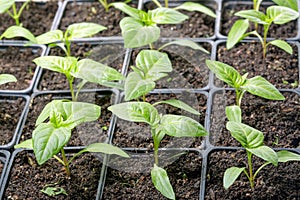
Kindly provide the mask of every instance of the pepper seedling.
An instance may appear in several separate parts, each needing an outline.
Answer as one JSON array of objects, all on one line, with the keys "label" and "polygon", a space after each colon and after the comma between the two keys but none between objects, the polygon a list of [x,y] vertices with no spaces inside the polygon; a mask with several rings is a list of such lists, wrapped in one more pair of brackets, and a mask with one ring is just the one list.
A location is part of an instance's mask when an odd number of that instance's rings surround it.
[{"label": "pepper seedling", "polygon": [[241,105],[242,97],[246,91],[252,94],[266,99],[275,100],[284,100],[285,98],[278,90],[278,89],[265,79],[260,76],[256,76],[252,78],[247,78],[248,73],[244,74],[243,76],[236,70],[232,67],[224,63],[216,61],[206,60],[206,64],[211,71],[216,75],[216,77],[223,81],[235,89],[236,95],[236,105],[239,106]]},{"label": "pepper seedling", "polygon": [[[107,13],[108,11],[109,13],[109,9],[113,6],[114,2],[108,3],[108,1],[106,0],[99,0],[99,1]],[[131,0],[126,0],[122,3],[128,4],[127,3],[131,2]]]},{"label": "pepper seedling", "polygon": [[169,180],[166,170],[160,167],[159,166],[159,159],[158,152],[160,144],[165,135],[173,137],[196,137],[205,136],[208,134],[205,129],[200,123],[196,121],[191,118],[185,116],[168,114],[163,115],[159,114],[157,110],[154,106],[161,104],[167,104],[187,111],[193,114],[199,115],[199,113],[195,110],[186,104],[178,100],[174,99],[158,102],[152,105],[146,102],[127,102],[113,105],[108,108],[111,112],[121,119],[133,122],[143,122],[147,124],[151,127],[151,132],[154,144],[154,165],[151,171],[151,175],[152,181],[156,189],[162,193],[166,197],[170,199],[175,199],[175,194]]},{"label": "pepper seedling", "polygon": [[[85,83],[90,82],[97,83],[104,86],[113,87],[121,89],[123,88],[117,81],[124,79],[121,73],[114,69],[110,67],[90,59],[83,59],[79,61],[76,57],[45,56],[39,57],[33,60],[34,63],[42,68],[50,70],[61,73],[65,75],[68,81],[72,98],[73,101],[77,101],[78,94]],[[75,78],[83,79],[82,80],[78,87],[76,94],[73,87],[73,83]]]},{"label": "pepper seedling", "polygon": [[[236,21],[232,27],[228,35],[228,39],[226,43],[226,49],[230,49],[247,36],[252,35],[256,36],[259,40],[262,46],[263,50],[263,58],[265,58],[267,50],[268,45],[273,45],[278,47],[290,54],[293,52],[292,47],[286,42],[282,40],[277,39],[267,42],[267,37],[270,26],[274,23],[279,25],[287,23],[298,18],[300,13],[290,8],[282,6],[270,6],[267,8],[266,15],[262,12],[255,10],[246,10],[235,13],[235,15],[244,18]],[[263,37],[256,31],[246,32],[249,26],[249,21],[252,22],[263,25]]]},{"label": "pepper seedling", "polygon": [[16,82],[17,81],[16,77],[10,74],[0,74],[0,85],[5,84],[11,82]]},{"label": "pepper seedling", "polygon": [[[89,145],[85,148],[77,153],[68,160],[64,150],[65,145],[68,143],[71,137],[71,130],[82,123],[96,120],[100,117],[101,110],[100,106],[93,104],[81,102],[75,102],[64,100],[53,100],[45,106],[36,121],[36,127],[32,134],[32,138],[24,141],[17,145],[15,145],[15,148],[24,148],[33,149],[38,164],[41,165],[51,158],[54,158],[60,162],[64,167],[67,175],[70,176],[69,164],[78,156],[86,152],[91,152],[109,154],[115,154],[124,157],[129,157],[126,153],[117,147],[104,143],[94,143]],[[60,151],[62,159],[57,156]],[[48,122],[44,121],[48,120]]]},{"label": "pepper seedling", "polygon": [[0,14],[7,13],[10,17],[14,19],[16,25],[18,26],[22,26],[19,19],[23,11],[28,4],[29,4],[30,0],[28,0],[24,1],[22,5],[18,11],[17,9],[15,0],[0,0]]},{"label": "pepper seedling", "polygon": [[[286,150],[283,150],[276,152],[271,148],[263,144],[264,136],[262,132],[247,125],[242,123],[241,116],[241,111],[240,107],[236,106],[230,106],[226,108],[226,114],[229,121],[227,122],[226,127],[230,132],[233,138],[234,138],[245,148],[247,155],[247,159],[248,163],[247,167],[231,167],[226,170],[223,177],[223,185],[225,189],[228,189],[235,181],[243,171],[249,181],[251,189],[253,190],[255,186],[255,179],[260,171],[266,166],[270,164],[277,166],[281,162],[296,161],[300,161],[300,155]],[[267,162],[262,165],[254,172],[252,159],[253,155],[254,155],[262,159]]]}]

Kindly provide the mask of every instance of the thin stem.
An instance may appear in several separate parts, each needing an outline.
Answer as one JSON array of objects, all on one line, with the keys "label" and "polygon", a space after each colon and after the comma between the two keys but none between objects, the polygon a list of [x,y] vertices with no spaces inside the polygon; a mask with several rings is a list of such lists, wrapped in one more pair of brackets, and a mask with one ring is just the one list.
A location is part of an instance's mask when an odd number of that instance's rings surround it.
[{"label": "thin stem", "polygon": [[144,103],[145,101],[146,103],[146,95],[144,93],[142,97]]},{"label": "thin stem", "polygon": [[267,162],[265,163],[258,168],[256,172],[255,172],[253,176],[253,180],[254,180],[258,173],[266,166],[272,163],[268,162]]},{"label": "thin stem", "polygon": [[19,20],[19,19],[16,8],[16,4],[15,3],[12,5],[13,13],[13,17],[17,26],[19,26],[20,25]]},{"label": "thin stem", "polygon": [[158,153],[159,141],[156,134],[155,135],[155,131],[152,127],[151,129],[151,133],[153,138],[154,144],[154,155],[155,163],[158,167],[159,162],[158,164]]},{"label": "thin stem", "polygon": [[237,106],[241,107],[239,106],[241,106],[241,101],[243,96],[245,92],[244,90],[236,89],[236,102]]},{"label": "thin stem", "polygon": [[165,0],[165,7],[168,8],[168,0]]},{"label": "thin stem", "polygon": [[267,49],[267,37],[268,31],[270,27],[270,24],[266,25],[264,25],[264,30],[263,45],[263,57],[265,60]]},{"label": "thin stem", "polygon": [[23,4],[20,9],[17,16],[18,19],[18,21],[23,11],[28,4],[29,4],[30,0],[29,0],[24,3]]},{"label": "thin stem", "polygon": [[53,157],[57,160],[58,160],[58,163],[59,161],[62,165],[66,165],[65,164],[58,156],[54,155]]},{"label": "thin stem", "polygon": [[62,156],[65,168],[66,172],[67,175],[70,176],[70,173],[69,164],[66,157],[65,152],[63,147],[61,150],[61,152]]},{"label": "thin stem", "polygon": [[158,0],[152,0],[158,7],[162,7],[162,6],[159,2]]},{"label": "thin stem", "polygon": [[71,94],[72,98],[72,101],[77,101],[77,99],[74,93],[73,84],[73,78],[72,77],[68,77],[67,75],[67,77],[69,84]]},{"label": "thin stem", "polygon": [[154,48],[153,44],[151,43],[150,42],[149,46],[152,51]]},{"label": "thin stem", "polygon": [[250,184],[252,191],[254,188],[254,181],[253,172],[252,157],[252,153],[248,151],[247,152],[248,163],[249,171],[249,178]]}]

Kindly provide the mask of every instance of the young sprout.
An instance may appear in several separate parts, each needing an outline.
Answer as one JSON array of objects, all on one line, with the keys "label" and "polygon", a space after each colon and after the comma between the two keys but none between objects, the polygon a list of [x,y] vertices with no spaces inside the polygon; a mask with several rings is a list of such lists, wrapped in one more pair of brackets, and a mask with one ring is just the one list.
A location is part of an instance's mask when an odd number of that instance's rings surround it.
[{"label": "young sprout", "polygon": [[28,0],[24,1],[19,11],[17,9],[15,0],[0,0],[0,14],[7,13],[9,16],[15,20],[15,24],[18,26],[22,26],[22,25],[19,20],[20,17],[23,11],[28,4],[29,4],[30,0]]},{"label": "young sprout", "polygon": [[[67,175],[70,176],[71,172],[69,166],[74,159],[85,152],[91,152],[109,154],[115,154],[124,157],[129,157],[126,153],[117,147],[103,143],[94,143],[89,145],[85,148],[77,153],[68,160],[64,150],[71,137],[71,133],[74,128],[82,123],[96,120],[100,117],[101,107],[94,104],[79,102],[75,102],[64,100],[54,100],[46,105],[40,114],[36,122],[36,127],[32,134],[32,138],[24,141],[21,143],[15,146],[15,148],[24,148],[33,149],[37,161],[40,166],[53,157],[60,162],[64,167]],[[61,158],[56,154],[61,153]]]},{"label": "young sprout", "polygon": [[[108,3],[108,0],[99,0],[99,1],[107,13],[108,11],[109,13],[109,10],[113,5],[115,3],[111,2],[113,3]],[[126,0],[122,3],[128,4],[127,3],[131,2],[131,0]]]},{"label": "young sprout", "polygon": [[199,123],[191,118],[185,116],[168,114],[163,115],[159,114],[157,110],[154,106],[161,104],[168,104],[181,109],[185,110],[194,114],[199,115],[199,113],[195,110],[186,104],[178,100],[172,99],[169,100],[158,102],[152,105],[146,102],[126,102],[111,106],[108,109],[118,117],[125,120],[133,122],[143,122],[149,125],[151,129],[151,132],[154,144],[154,165],[151,171],[151,175],[152,181],[156,189],[162,193],[166,197],[170,199],[175,199],[175,194],[169,180],[167,173],[163,168],[159,167],[159,159],[158,152],[160,144],[165,135],[173,137],[198,137],[207,135],[205,128]]},{"label": "young sprout", "polygon": [[[292,54],[292,47],[286,42],[282,40],[277,39],[267,42],[267,37],[269,29],[272,23],[277,24],[284,24],[296,19],[299,17],[299,13],[291,8],[280,6],[271,6],[267,8],[266,15],[262,12],[255,10],[246,10],[235,13],[235,15],[244,18],[236,21],[232,27],[228,35],[228,39],[226,45],[226,49],[230,49],[243,39],[249,35],[253,35],[257,37],[261,43],[263,50],[263,58],[265,58],[267,50],[268,45],[272,44],[278,47],[291,54]],[[256,31],[257,30],[246,33],[249,26],[249,22],[257,23],[263,25],[263,37]]]},{"label": "young sprout", "polygon": [[8,74],[0,74],[0,85],[5,84],[11,82],[16,82],[17,80],[15,77],[15,76]]},{"label": "young sprout", "polygon": [[228,65],[221,62],[216,61],[206,60],[206,64],[211,71],[216,75],[216,77],[223,81],[235,89],[236,95],[236,105],[240,107],[243,95],[246,91],[252,94],[266,99],[277,100],[285,100],[284,96],[269,82],[261,76],[256,76],[252,78],[247,79],[247,73],[242,76],[239,72],[232,67]]},{"label": "young sprout", "polygon": [[[116,70],[110,67],[90,59],[83,59],[79,61],[74,57],[45,56],[43,57],[39,57],[33,60],[34,63],[42,68],[50,70],[61,73],[65,75],[68,81],[73,101],[77,101],[78,94],[85,83],[90,82],[97,83],[109,87],[113,87],[122,89],[122,88],[117,81],[123,80],[123,75]],[[76,94],[73,87],[73,83],[75,78],[83,79],[82,80],[78,87]]]},{"label": "young sprout", "polygon": [[[235,138],[245,149],[247,154],[247,158],[248,164],[246,167],[231,167],[226,170],[223,177],[223,185],[225,189],[228,189],[235,181],[243,171],[249,181],[251,189],[253,190],[255,186],[255,179],[258,173],[266,166],[270,164],[277,166],[279,162],[300,161],[300,155],[286,150],[276,152],[271,148],[263,144],[264,136],[262,132],[242,123],[241,118],[241,111],[240,107],[236,106],[230,106],[226,108],[226,114],[229,121],[227,122],[226,127],[230,132],[233,138]],[[253,155],[254,155],[262,159],[267,162],[262,165],[255,171],[253,171],[253,163],[252,159]]]}]

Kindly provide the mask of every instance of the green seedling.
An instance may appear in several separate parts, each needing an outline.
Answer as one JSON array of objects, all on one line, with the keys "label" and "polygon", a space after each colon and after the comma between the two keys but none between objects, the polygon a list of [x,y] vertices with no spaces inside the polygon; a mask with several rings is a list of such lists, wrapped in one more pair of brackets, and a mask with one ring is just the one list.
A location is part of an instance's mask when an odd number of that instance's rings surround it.
[{"label": "green seedling", "polygon": [[[76,57],[45,56],[43,57],[39,57],[33,60],[34,63],[42,68],[50,70],[61,73],[65,75],[69,83],[70,90],[72,97],[72,101],[77,101],[78,95],[85,83],[90,82],[97,83],[109,87],[114,87],[122,89],[122,88],[117,81],[123,80],[123,75],[116,70],[110,67],[90,59],[83,59],[79,61]],[[73,87],[73,83],[76,77],[82,80],[78,87],[76,94]]]},{"label": "green seedling", "polygon": [[52,47],[58,46],[65,52],[66,56],[71,56],[71,44],[72,40],[76,39],[89,37],[94,35],[101,31],[106,29],[106,27],[100,25],[95,23],[85,22],[80,23],[76,23],[69,25],[66,31],[64,32],[60,30],[53,30],[42,34],[36,37],[27,29],[22,27],[16,26],[12,26],[7,29],[0,37],[0,39],[4,38],[8,38],[21,37],[26,38],[30,42],[27,44],[46,44]]},{"label": "green seedling", "polygon": [[[32,134],[32,138],[25,141],[15,146],[15,148],[24,148],[33,149],[37,161],[40,166],[50,159],[55,157],[64,167],[67,175],[70,176],[70,170],[69,165],[74,159],[85,152],[89,152],[109,154],[115,154],[124,157],[129,157],[125,152],[118,148],[109,144],[101,143],[94,143],[89,145],[85,148],[77,153],[68,160],[64,150],[65,144],[66,146],[71,137],[71,131],[77,126],[85,122],[95,121],[99,118],[101,111],[101,107],[94,104],[79,102],[75,102],[63,100],[54,100],[46,105],[40,114],[36,122],[36,127]],[[61,153],[61,158],[56,154]]]},{"label": "green seedling", "polygon": [[[241,111],[240,107],[236,106],[230,106],[226,108],[226,114],[229,120],[226,125],[226,127],[230,132],[233,138],[235,138],[245,149],[247,154],[247,158],[248,164],[246,167],[231,167],[226,170],[223,177],[223,185],[225,189],[228,189],[235,181],[240,175],[243,171],[249,181],[252,191],[255,187],[255,179],[260,171],[267,165],[272,164],[275,166],[282,162],[295,161],[300,161],[300,155],[286,150],[276,152],[271,148],[263,144],[264,136],[262,132],[251,127],[241,122]],[[252,159],[254,155],[262,159],[267,162],[262,165],[255,171],[253,171],[253,164]]]},{"label": "green seedling", "polygon": [[[296,19],[299,17],[299,13],[291,8],[280,6],[271,6],[267,8],[266,15],[262,12],[254,10],[246,10],[235,13],[235,15],[244,18],[236,21],[232,27],[228,35],[228,39],[226,45],[226,49],[230,49],[243,39],[249,35],[253,35],[257,37],[261,43],[263,50],[263,58],[265,58],[267,50],[268,45],[274,45],[282,49],[291,55],[293,51],[291,46],[286,42],[282,40],[277,39],[267,42],[267,37],[269,29],[272,24],[284,24]],[[257,23],[263,25],[263,37],[256,31],[246,32],[249,26],[249,22]]]},{"label": "green seedling", "polygon": [[0,0],[0,14],[6,13],[12,18],[15,20],[15,24],[18,26],[22,26],[19,19],[23,11],[28,4],[29,4],[30,0],[28,0],[24,1],[20,9],[18,11],[17,9],[15,0]]},{"label": "green seedling", "polygon": [[[109,9],[114,5],[113,1],[112,3],[108,3],[108,1],[106,0],[99,0],[99,1],[104,8],[106,12],[109,12]],[[128,4],[127,3],[131,2],[131,0],[126,0],[122,3]]]},{"label": "green seedling", "polygon": [[64,195],[68,195],[64,189],[60,187],[53,187],[47,186],[49,187],[46,187],[41,190],[39,190],[47,195],[52,197],[63,194]]},{"label": "green seedling", "polygon": [[170,199],[175,199],[175,195],[171,184],[168,177],[167,172],[163,168],[159,167],[159,159],[158,152],[160,144],[165,135],[173,137],[195,137],[206,136],[207,132],[201,124],[194,120],[190,118],[185,116],[168,114],[163,115],[159,114],[157,110],[154,106],[161,104],[166,104],[171,105],[175,107],[180,108],[189,112],[199,115],[199,113],[195,110],[186,104],[178,100],[173,99],[169,100],[158,102],[152,105],[146,102],[126,102],[111,106],[108,109],[118,117],[125,120],[133,122],[143,122],[147,124],[151,127],[151,132],[154,144],[154,166],[151,170],[151,175],[152,181],[156,189],[162,193],[166,197]]},{"label": "green seedling", "polygon": [[5,84],[11,82],[16,82],[17,80],[15,77],[15,76],[8,74],[0,74],[0,85]]},{"label": "green seedling", "polygon": [[239,72],[232,67],[228,65],[221,62],[216,61],[206,60],[206,64],[211,71],[216,75],[216,77],[223,81],[235,89],[236,95],[236,105],[239,106],[241,105],[242,97],[246,91],[252,94],[266,99],[275,100],[285,100],[284,96],[269,82],[261,76],[256,76],[252,78],[247,79],[247,73],[242,76]]},{"label": "green seedling", "polygon": [[[279,6],[284,6],[290,8],[291,8],[296,11],[298,11],[298,5],[297,0],[271,0]],[[259,11],[260,6],[263,0],[253,0],[253,10]]]}]

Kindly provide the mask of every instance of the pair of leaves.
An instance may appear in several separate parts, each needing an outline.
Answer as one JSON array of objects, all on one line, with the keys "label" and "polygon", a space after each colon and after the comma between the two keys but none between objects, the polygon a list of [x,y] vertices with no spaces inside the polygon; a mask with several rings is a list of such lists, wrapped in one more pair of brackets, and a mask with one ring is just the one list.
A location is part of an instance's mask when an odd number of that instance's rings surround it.
[{"label": "pair of leaves", "polygon": [[120,26],[122,31],[122,35],[124,40],[124,44],[125,48],[134,48],[139,47],[150,44],[158,40],[160,36],[160,30],[157,24],[177,24],[182,22],[189,17],[173,9],[167,8],[157,8],[153,10],[146,12],[145,11],[133,8],[122,2],[112,4],[115,7],[130,16],[123,18],[120,22]]},{"label": "pair of leaves", "polygon": [[43,68],[65,74],[68,77],[74,77],[82,79],[89,82],[92,82],[107,86],[117,86],[117,84],[112,81],[118,81],[123,79],[123,75],[116,70],[110,67],[90,59],[83,59],[78,62],[76,58],[72,57],[47,56],[46,56],[40,57],[33,60],[37,65]]},{"label": "pair of leaves", "polygon": [[217,77],[218,78],[226,83],[230,86],[236,89],[246,91],[254,95],[268,99],[275,100],[283,100],[285,99],[283,95],[277,90],[275,86],[274,86],[261,76],[256,76],[247,80],[246,75],[242,76],[239,73],[239,72],[232,67],[224,63],[216,61],[206,60],[206,64],[208,67]]},{"label": "pair of leaves", "polygon": [[[150,125],[152,129],[155,129],[157,134],[167,135],[177,137],[196,137],[208,135],[206,131],[202,125],[196,121],[188,117],[184,116],[167,114],[167,115],[160,116],[156,108],[152,105],[146,102],[127,102],[111,106],[107,109],[112,112],[118,117],[125,120],[135,122],[144,122]],[[190,106],[178,100],[173,99],[170,102],[166,101],[160,103],[165,103],[170,104],[176,107],[186,110],[186,111],[193,110]],[[194,110],[193,112],[198,112]]]},{"label": "pair of leaves", "polygon": [[138,55],[136,59],[136,66],[132,67],[134,72],[129,73],[125,81],[125,100],[127,101],[132,99],[136,99],[139,97],[148,93],[155,88],[155,81],[167,75],[166,73],[172,71],[172,66],[167,54],[159,52],[155,50],[142,50]]},{"label": "pair of leaves", "polygon": [[[37,161],[40,165],[44,163],[55,155],[66,145],[69,140],[71,136],[71,130],[78,125],[82,123],[97,120],[99,117],[101,112],[101,108],[94,104],[79,102],[75,102],[60,100],[54,100],[46,105],[39,116],[36,122],[36,127],[32,135],[32,139],[28,140],[21,144],[15,147],[17,148],[26,147],[32,145]],[[45,123],[44,121],[49,119],[49,122]]]},{"label": "pair of leaves", "polygon": [[8,74],[0,74],[0,85],[11,82],[16,82],[17,80],[15,77],[15,76]]}]

